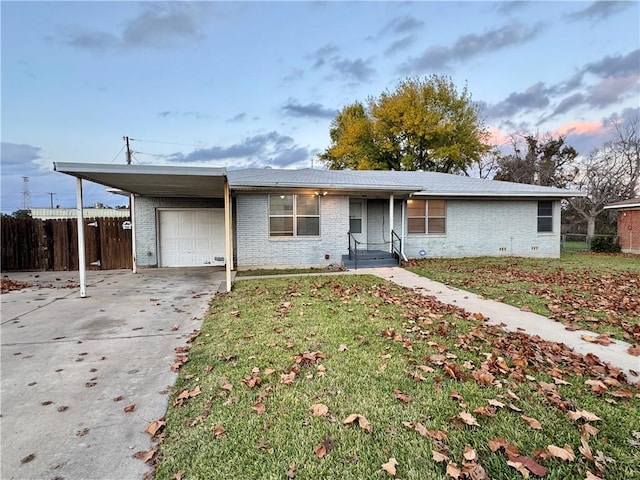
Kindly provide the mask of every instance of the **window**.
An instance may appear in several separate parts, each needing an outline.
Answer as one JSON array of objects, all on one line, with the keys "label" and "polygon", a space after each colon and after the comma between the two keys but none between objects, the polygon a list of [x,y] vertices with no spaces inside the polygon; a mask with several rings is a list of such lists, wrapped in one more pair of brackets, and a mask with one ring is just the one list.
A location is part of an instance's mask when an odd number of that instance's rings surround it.
[{"label": "window", "polygon": [[553,232],[553,201],[538,201],[538,223],[537,232]]},{"label": "window", "polygon": [[446,204],[445,200],[427,200],[409,199],[407,202],[407,218],[408,222],[407,229],[408,233],[420,233],[437,234],[446,232]]},{"label": "window", "polygon": [[319,197],[315,195],[269,195],[269,233],[271,237],[315,236],[319,236]]}]

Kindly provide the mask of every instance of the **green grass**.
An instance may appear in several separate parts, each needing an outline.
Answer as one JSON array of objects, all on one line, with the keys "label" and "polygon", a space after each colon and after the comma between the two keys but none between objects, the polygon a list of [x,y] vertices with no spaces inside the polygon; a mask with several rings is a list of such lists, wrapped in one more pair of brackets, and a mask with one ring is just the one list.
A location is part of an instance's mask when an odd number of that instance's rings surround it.
[{"label": "green grass", "polygon": [[[394,456],[399,464],[396,479],[445,479],[445,464],[432,461],[432,450],[442,451],[461,467],[466,444],[476,448],[478,460],[492,479],[512,479],[521,475],[507,465],[505,454],[489,451],[488,440],[503,436],[528,457],[550,444],[572,446],[578,458],[573,463],[557,459],[537,460],[548,468],[548,479],[582,479],[593,465],[579,455],[580,431],[563,409],[587,409],[603,419],[594,423],[601,431],[589,440],[590,448],[616,460],[606,465],[605,478],[632,478],[640,473],[640,452],[628,443],[640,428],[639,398],[619,399],[608,394],[620,388],[616,386],[598,398],[584,382],[590,375],[578,357],[565,356],[547,364],[554,354],[547,343],[531,341],[525,334],[508,334],[470,318],[457,309],[368,276],[328,276],[239,281],[232,293],[217,297],[189,353],[189,361],[182,367],[166,417],[167,423],[156,468],[156,479],[170,479],[180,471],[185,479],[284,479],[291,465],[295,463],[296,479],[389,479],[380,466]],[[458,413],[486,406],[489,399],[497,399],[542,422],[543,430],[533,430],[509,407],[496,409],[494,417],[474,413],[480,426],[469,426],[455,420]],[[481,369],[483,361],[503,357],[508,367],[500,373],[493,362],[484,366],[495,374],[495,383],[483,387],[472,378],[472,371]],[[548,371],[572,384],[557,386],[565,406],[558,408],[547,400],[540,387],[540,381],[553,383]],[[420,422],[428,429],[447,433],[446,441],[438,442],[404,426],[403,422]],[[361,414],[374,425],[371,433],[342,421],[350,414]],[[181,391],[194,391],[197,385],[202,392],[181,406],[173,405]],[[320,351],[324,357],[308,364],[296,364],[296,355]],[[320,460],[313,451],[326,437],[334,447]],[[313,417],[310,407],[320,402],[328,407],[327,417]],[[293,370],[298,374],[292,384],[281,384],[281,375]],[[436,354],[446,355],[450,373],[430,357]],[[250,388],[241,380],[259,376],[262,384]],[[251,408],[258,400],[264,403],[267,412],[260,415]],[[395,389],[412,397],[406,404],[396,399]],[[227,431],[218,438],[211,432],[216,424]],[[230,392],[221,387],[226,381],[234,386]],[[420,372],[422,382],[407,374]],[[520,399],[508,398],[509,389]],[[463,400],[452,398],[454,390]]]},{"label": "green grass", "polygon": [[572,253],[562,255],[561,259],[538,259],[507,257],[491,257],[440,259],[427,259],[411,262],[408,268],[417,274],[521,308],[529,308],[534,312],[573,325],[633,343],[640,343],[640,256],[617,254]]}]

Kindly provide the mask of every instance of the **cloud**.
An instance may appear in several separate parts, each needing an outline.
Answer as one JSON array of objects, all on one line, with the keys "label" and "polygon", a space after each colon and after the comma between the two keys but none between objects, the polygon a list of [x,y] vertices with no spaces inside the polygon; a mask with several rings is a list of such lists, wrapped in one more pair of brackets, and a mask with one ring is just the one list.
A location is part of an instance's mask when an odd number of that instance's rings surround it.
[{"label": "cloud", "polygon": [[403,73],[422,72],[437,69],[441,70],[450,67],[450,64],[475,57],[479,55],[501,50],[507,47],[524,43],[532,39],[541,31],[542,27],[538,25],[528,28],[520,24],[513,24],[489,31],[483,34],[470,34],[462,36],[451,46],[433,46],[424,51],[419,57],[411,59],[399,68]]},{"label": "cloud", "polygon": [[335,60],[332,64],[333,71],[348,80],[354,80],[360,82],[365,82],[371,80],[377,71],[371,66],[373,61],[358,59],[355,60],[341,59],[339,60]]},{"label": "cloud", "polygon": [[496,9],[500,14],[507,15],[521,10],[533,2],[527,1],[508,0],[508,1],[499,2]]},{"label": "cloud", "polygon": [[621,76],[636,75],[640,75],[640,49],[636,49],[628,53],[627,55],[607,56],[596,62],[587,64],[584,68],[584,72],[588,72],[600,76],[601,78]]},{"label": "cloud", "polygon": [[605,19],[623,10],[635,2],[629,1],[622,1],[600,0],[592,3],[587,7],[578,11],[568,15],[569,19],[578,20],[588,19],[596,21]]},{"label": "cloud", "polygon": [[625,93],[636,85],[640,79],[640,75],[633,76],[612,78],[606,78],[591,88],[589,94],[588,100],[589,104],[598,107],[604,107],[618,102]]},{"label": "cloud", "polygon": [[400,51],[405,50],[414,43],[415,39],[414,35],[409,35],[393,42],[391,44],[385,51],[385,55],[392,55]]},{"label": "cloud", "polygon": [[317,70],[323,68],[328,68],[334,73],[346,80],[351,81],[365,82],[369,80],[375,75],[376,71],[372,66],[372,59],[365,60],[361,59],[352,60],[343,58],[339,54],[339,48],[331,44],[327,44],[306,57],[313,61],[312,69]]},{"label": "cloud", "polygon": [[35,161],[41,158],[41,148],[24,144],[18,144],[6,142],[0,142],[0,149],[2,161],[2,175],[11,174],[19,174],[22,169],[31,168],[35,165]]},{"label": "cloud", "polygon": [[334,119],[338,112],[335,110],[326,108],[319,104],[315,103],[311,103],[304,105],[299,104],[295,99],[289,99],[287,103],[281,108],[287,116],[298,117],[316,118],[327,119]]},{"label": "cloud", "polygon": [[504,100],[496,104],[487,107],[485,113],[488,118],[493,118],[510,117],[523,111],[527,111],[544,108],[548,106],[550,102],[549,95],[549,91],[541,81],[527,88],[524,92],[513,92]]},{"label": "cloud", "polygon": [[165,157],[169,163],[201,163],[223,161],[239,168],[254,165],[285,167],[309,160],[310,154],[308,149],[295,144],[293,138],[273,131],[268,133],[245,138],[242,142],[226,147],[217,146],[196,150],[186,155],[180,152],[174,153]]},{"label": "cloud", "polygon": [[331,44],[327,44],[314,52],[307,57],[314,60],[313,69],[317,69],[323,67],[329,62],[336,59],[339,48],[336,46]]},{"label": "cloud", "polygon": [[424,21],[418,19],[409,15],[405,15],[404,17],[396,17],[392,19],[385,25],[381,31],[381,35],[389,33],[394,34],[404,34],[413,32],[421,29],[424,25]]},{"label": "cloud", "polygon": [[568,97],[567,97],[560,102],[549,117],[550,118],[557,115],[567,112],[577,106],[582,105],[586,103],[585,95],[581,93],[576,93]]},{"label": "cloud", "polygon": [[247,117],[247,113],[243,112],[234,116],[227,120],[227,122],[232,123],[245,121]]},{"label": "cloud", "polygon": [[199,119],[209,118],[209,115],[196,111],[178,111],[166,110],[158,113],[158,116],[165,118],[170,117],[191,117]]},{"label": "cloud", "polygon": [[142,3],[144,11],[134,18],[126,22],[121,32],[115,34],[101,31],[78,31],[67,33],[65,43],[77,48],[93,51],[104,51],[137,48],[171,48],[181,46],[203,38],[204,34],[202,27],[208,17],[207,13],[209,8],[206,2],[150,2]]}]

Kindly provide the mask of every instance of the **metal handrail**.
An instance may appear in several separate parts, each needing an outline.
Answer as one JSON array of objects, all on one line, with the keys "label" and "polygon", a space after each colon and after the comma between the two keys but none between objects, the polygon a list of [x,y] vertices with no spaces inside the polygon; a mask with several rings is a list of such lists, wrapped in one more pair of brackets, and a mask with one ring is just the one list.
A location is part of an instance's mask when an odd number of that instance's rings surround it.
[{"label": "metal handrail", "polygon": [[[401,266],[402,252],[402,240],[400,236],[393,230],[391,230],[391,246],[392,254],[397,254],[398,258],[398,265]],[[398,242],[398,246],[396,248],[396,241]]]},{"label": "metal handrail", "polygon": [[[348,242],[349,260],[352,260],[352,251],[353,253],[354,265],[354,269],[357,269],[358,247],[358,246],[361,242],[356,239],[353,234],[349,231],[348,234]],[[354,246],[352,249],[352,239],[353,241]]]}]

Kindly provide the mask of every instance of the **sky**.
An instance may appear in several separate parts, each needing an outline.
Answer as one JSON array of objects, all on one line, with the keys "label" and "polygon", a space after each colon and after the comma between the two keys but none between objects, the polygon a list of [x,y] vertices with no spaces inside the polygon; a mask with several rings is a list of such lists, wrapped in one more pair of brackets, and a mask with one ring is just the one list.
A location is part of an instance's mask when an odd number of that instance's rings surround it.
[{"label": "sky", "polygon": [[[497,146],[509,142],[509,135],[536,134],[561,135],[584,156],[611,138],[613,122],[625,122],[640,114],[640,1],[379,2],[265,2],[24,2],[0,2],[1,29],[1,211],[7,214],[24,207],[27,199],[30,207],[75,207],[75,178],[53,171],[53,162],[126,164],[124,136],[130,137],[133,164],[228,167],[323,168],[316,156],[330,146],[329,129],[337,113],[347,105],[393,91],[401,80],[438,74],[450,77],[460,92],[466,86]],[[84,182],[85,206],[100,202],[111,206],[127,204],[126,198],[106,192],[103,186]]]}]

